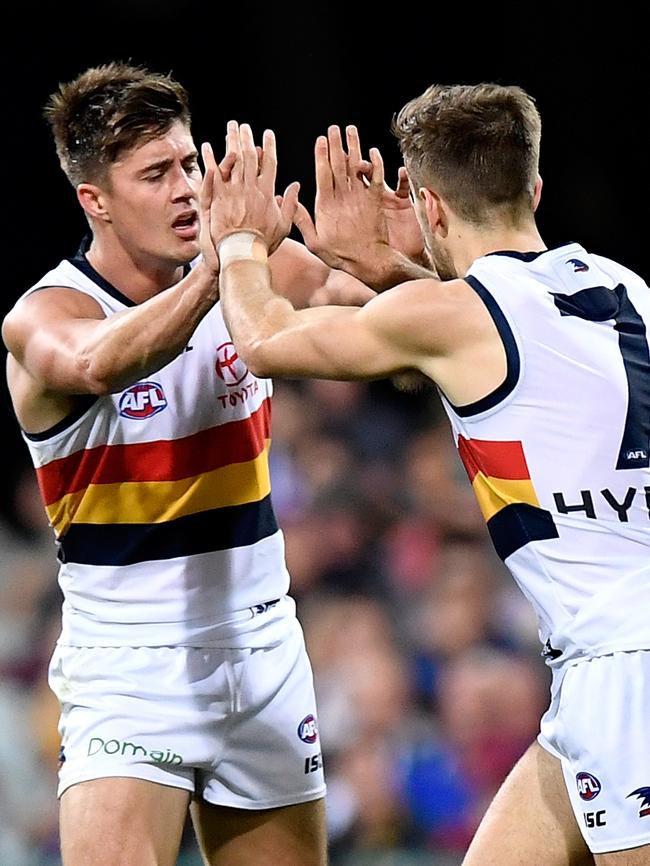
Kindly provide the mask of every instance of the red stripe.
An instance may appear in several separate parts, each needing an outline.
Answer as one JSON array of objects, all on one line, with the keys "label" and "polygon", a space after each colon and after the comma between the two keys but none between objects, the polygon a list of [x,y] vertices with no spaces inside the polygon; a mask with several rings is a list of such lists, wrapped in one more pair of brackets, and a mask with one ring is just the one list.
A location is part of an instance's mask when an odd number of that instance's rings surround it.
[{"label": "red stripe", "polygon": [[493,441],[473,439],[469,439],[459,436],[458,442],[459,454],[471,481],[480,470],[484,475],[497,478],[513,480],[531,480],[522,445],[520,441]]},{"label": "red stripe", "polygon": [[38,481],[46,506],[56,502],[65,495],[85,489],[89,484],[111,483],[133,481],[172,481],[201,474],[228,465],[252,460],[260,454],[270,436],[270,401],[267,397],[255,413],[248,418],[213,427],[184,438],[122,445],[104,445],[74,453],[67,457],[52,461],[37,470]]}]

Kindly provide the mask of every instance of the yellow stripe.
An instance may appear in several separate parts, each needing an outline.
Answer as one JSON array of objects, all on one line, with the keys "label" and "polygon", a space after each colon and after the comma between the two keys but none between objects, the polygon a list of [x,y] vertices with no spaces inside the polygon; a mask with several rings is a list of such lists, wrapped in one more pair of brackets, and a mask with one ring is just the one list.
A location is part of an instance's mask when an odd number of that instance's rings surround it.
[{"label": "yellow stripe", "polygon": [[528,480],[521,480],[503,479],[485,475],[478,471],[473,480],[472,485],[481,510],[486,521],[507,505],[517,503],[525,503],[535,506],[539,505],[532,482]]},{"label": "yellow stripe", "polygon": [[144,524],[163,523],[184,516],[207,510],[259,501],[270,493],[270,483],[267,442],[264,450],[252,461],[229,465],[212,471],[176,481],[130,482],[90,485],[83,491],[67,495],[47,508],[48,516],[57,536],[61,536],[71,523],[104,524]]}]

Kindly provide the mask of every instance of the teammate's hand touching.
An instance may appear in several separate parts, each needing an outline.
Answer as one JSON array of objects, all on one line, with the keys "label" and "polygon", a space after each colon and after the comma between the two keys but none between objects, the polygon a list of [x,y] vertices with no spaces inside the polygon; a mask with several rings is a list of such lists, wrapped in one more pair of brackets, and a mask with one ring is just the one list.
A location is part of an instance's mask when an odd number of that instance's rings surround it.
[{"label": "teammate's hand touching", "polygon": [[202,144],[205,173],[200,202],[202,226],[201,243],[204,255],[213,257],[221,240],[228,235],[240,231],[252,232],[265,242],[270,255],[289,233],[296,208],[299,184],[291,183],[283,196],[276,196],[275,189],[277,166],[275,136],[271,130],[265,130],[261,148],[255,145],[250,125],[229,121],[227,129],[227,153],[222,164],[231,167],[225,172],[217,164],[210,144]]},{"label": "teammate's hand touching", "polygon": [[362,157],[358,133],[355,126],[346,127],[346,152],[339,127],[334,125],[329,127],[327,136],[318,136],[315,147],[316,181],[317,185],[314,220],[302,204],[298,204],[295,220],[307,247],[331,267],[345,270],[371,283],[374,266],[390,248],[412,258],[420,257],[423,247],[422,237],[408,193],[408,181],[405,170],[400,170],[396,189],[392,190],[385,182],[383,160],[377,148],[371,148],[369,161]]}]

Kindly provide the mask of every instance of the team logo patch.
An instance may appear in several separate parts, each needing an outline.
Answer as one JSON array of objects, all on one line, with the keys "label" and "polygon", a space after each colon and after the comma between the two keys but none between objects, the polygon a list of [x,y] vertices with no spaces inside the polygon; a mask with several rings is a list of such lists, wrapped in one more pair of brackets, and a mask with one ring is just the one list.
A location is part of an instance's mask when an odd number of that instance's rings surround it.
[{"label": "team logo patch", "polygon": [[574,272],[585,272],[589,270],[589,266],[585,263],[578,259],[574,258],[567,260],[567,264],[573,265]]},{"label": "team logo patch", "polygon": [[148,381],[135,384],[121,394],[119,405],[119,414],[124,417],[140,420],[146,419],[164,410],[167,406],[167,401],[161,385],[152,381]]},{"label": "team logo patch", "polygon": [[595,776],[587,772],[579,772],[576,776],[577,790],[582,800],[589,801],[595,799],[601,791],[601,784]]},{"label": "team logo patch", "polygon": [[639,818],[650,816],[650,786],[648,787],[642,787],[635,790],[628,795],[627,798],[632,797],[638,797],[641,801],[639,808]]},{"label": "team logo patch", "polygon": [[218,375],[228,387],[234,387],[238,385],[245,379],[248,374],[248,369],[244,363],[239,357],[234,345],[232,342],[226,342],[217,347],[217,360],[215,364],[215,368]]},{"label": "team logo patch", "polygon": [[60,770],[62,767],[66,759],[64,746],[61,746],[59,750],[58,759],[58,769]]},{"label": "team logo patch", "polygon": [[313,714],[309,714],[299,724],[297,731],[299,737],[304,743],[312,744],[316,742],[318,738],[318,733],[316,720]]}]

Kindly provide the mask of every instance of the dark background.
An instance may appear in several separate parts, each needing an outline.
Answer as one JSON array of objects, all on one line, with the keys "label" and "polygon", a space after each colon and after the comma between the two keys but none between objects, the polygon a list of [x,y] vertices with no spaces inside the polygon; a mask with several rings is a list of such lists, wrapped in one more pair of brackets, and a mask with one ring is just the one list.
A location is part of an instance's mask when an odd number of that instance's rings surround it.
[{"label": "dark background", "polygon": [[[4,97],[3,228],[5,270],[0,315],[44,272],[74,251],[86,227],[72,189],[59,168],[41,111],[49,93],[87,67],[113,59],[130,60],[176,76],[190,91],[196,141],[211,140],[220,154],[227,119],[250,122],[258,136],[266,125],[275,129],[278,139],[280,188],[293,179],[301,180],[305,204],[313,203],[313,141],[331,123],[357,123],[364,148],[374,145],[382,149],[389,179],[395,178],[400,157],[389,127],[394,112],[433,82],[466,83],[487,80],[523,85],[536,99],[543,118],[541,170],[545,183],[538,224],[548,246],[573,239],[598,253],[618,259],[647,277],[645,224],[648,83],[646,31],[637,5],[617,3],[595,13],[593,3],[420,4],[390,2],[385,5],[345,3],[275,3],[127,0],[24,4],[13,6],[4,26],[2,76]],[[28,459],[3,385],[0,397],[6,460],[1,492],[8,492]],[[11,512],[10,496],[2,495],[3,511]]]}]

